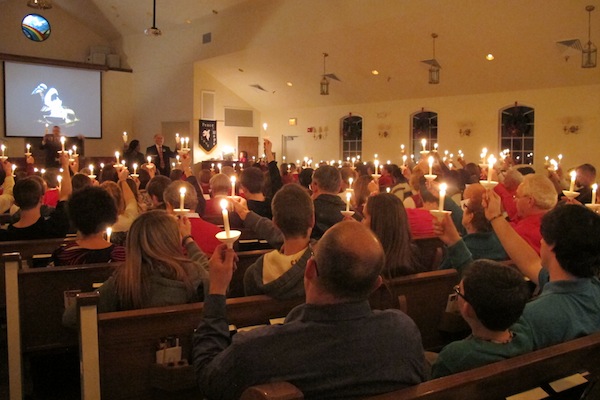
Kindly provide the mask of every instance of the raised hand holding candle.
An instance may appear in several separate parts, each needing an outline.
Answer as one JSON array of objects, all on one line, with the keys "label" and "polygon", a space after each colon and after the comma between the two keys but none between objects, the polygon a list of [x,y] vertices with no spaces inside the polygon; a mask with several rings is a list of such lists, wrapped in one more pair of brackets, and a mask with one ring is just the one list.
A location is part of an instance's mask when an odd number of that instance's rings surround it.
[{"label": "raised hand holding candle", "polygon": [[446,194],[447,187],[446,183],[441,183],[439,187],[439,211],[443,211],[444,209],[444,202]]},{"label": "raised hand holding candle", "polygon": [[237,177],[233,176],[229,179],[231,180],[231,196],[234,197],[235,195],[236,178]]},{"label": "raised hand holding candle", "polygon": [[180,210],[183,210],[184,208],[184,202],[186,193],[186,189],[185,187],[181,187],[180,190]]},{"label": "raised hand holding candle", "polygon": [[428,159],[429,169],[429,175],[432,175],[432,170],[434,159],[431,155]]},{"label": "raised hand holding candle", "polygon": [[592,186],[592,197],[591,202],[592,204],[596,204],[596,200],[597,190],[598,185],[595,182]]},{"label": "raised hand holding candle", "polygon": [[64,154],[65,150],[65,142],[66,140],[64,136],[61,136],[60,139],[61,144],[62,148],[62,151]]},{"label": "raised hand holding candle", "polygon": [[226,233],[226,237],[230,237],[230,227],[227,207],[228,209],[228,202],[226,199],[222,199],[220,203],[221,209],[222,207],[222,212],[224,227]]},{"label": "raised hand holding candle", "polygon": [[349,212],[350,210],[350,200],[352,195],[350,191],[347,191],[346,194],[346,212]]},{"label": "raised hand holding candle", "polygon": [[573,192],[574,190],[575,181],[576,177],[576,172],[574,169],[572,172],[571,170],[570,176],[571,178],[569,191]]}]

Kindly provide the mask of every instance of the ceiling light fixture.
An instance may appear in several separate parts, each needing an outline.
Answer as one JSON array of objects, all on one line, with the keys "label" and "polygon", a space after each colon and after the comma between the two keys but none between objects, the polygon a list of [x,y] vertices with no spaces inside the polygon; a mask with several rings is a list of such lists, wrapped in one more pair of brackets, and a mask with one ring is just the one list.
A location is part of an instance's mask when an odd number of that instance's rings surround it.
[{"label": "ceiling light fixture", "polygon": [[50,0],[28,0],[27,6],[32,8],[39,9],[50,9],[52,8],[52,4]]},{"label": "ceiling light fixture", "polygon": [[441,66],[435,57],[435,41],[438,36],[436,33],[432,33],[431,36],[433,40],[433,59],[421,61],[430,66],[429,71],[429,84],[439,84],[440,80],[440,72]]},{"label": "ceiling light fixture", "polygon": [[160,36],[162,35],[162,31],[158,28],[156,26],[156,0],[153,0],[153,20],[152,27],[145,29],[144,33],[148,36]]},{"label": "ceiling light fixture", "polygon": [[596,7],[592,5],[589,5],[585,8],[588,13],[588,40],[587,45],[583,46],[582,53],[582,68],[595,68],[597,64],[597,48],[591,41],[591,13]]},{"label": "ceiling light fixture", "polygon": [[493,54],[490,53],[486,55],[486,59],[489,61],[490,61],[494,60],[495,56],[494,58]]},{"label": "ceiling light fixture", "polygon": [[329,95],[329,81],[326,75],[326,58],[328,57],[328,53],[323,53],[324,67],[323,75],[321,80],[320,83],[320,95]]}]

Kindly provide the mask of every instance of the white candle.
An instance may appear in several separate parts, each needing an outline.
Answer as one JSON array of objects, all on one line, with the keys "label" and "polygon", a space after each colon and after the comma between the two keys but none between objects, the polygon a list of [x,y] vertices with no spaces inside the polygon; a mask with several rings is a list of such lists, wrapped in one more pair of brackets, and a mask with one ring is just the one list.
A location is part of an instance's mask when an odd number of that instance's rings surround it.
[{"label": "white candle", "polygon": [[379,169],[379,160],[375,160],[374,162],[375,168],[375,174],[377,174]]},{"label": "white candle", "polygon": [[94,170],[94,166],[91,164],[89,165],[90,175],[93,175]]},{"label": "white candle", "polygon": [[426,147],[427,141],[426,139],[422,139],[421,142],[423,150],[424,151],[426,151]]},{"label": "white candle", "polygon": [[0,147],[2,153],[2,157],[5,157],[5,151],[6,147],[3,143]]},{"label": "white candle", "polygon": [[58,186],[59,190],[61,189],[62,177],[63,179],[62,175],[58,175],[57,178],[58,182]]},{"label": "white candle", "polygon": [[571,170],[570,176],[571,178],[569,191],[573,192],[574,190],[575,181],[576,177],[576,172],[574,169],[572,172]]},{"label": "white candle", "polygon": [[218,162],[217,167],[219,170],[220,173],[221,171],[221,166],[222,166],[220,162],[219,164]]},{"label": "white candle", "polygon": [[447,187],[446,183],[441,183],[439,187],[439,211],[443,211],[444,209],[444,203],[446,192]]},{"label": "white candle", "polygon": [[133,172],[134,175],[137,174],[137,170],[138,166],[137,163],[134,163],[133,166],[134,171]]},{"label": "white candle", "polygon": [[189,139],[190,141],[189,137],[186,137],[185,140],[185,149],[188,150],[189,150]]},{"label": "white candle", "polygon": [[105,163],[100,163],[100,168],[103,169],[105,165],[103,164]]},{"label": "white candle", "polygon": [[353,178],[349,178],[349,188],[352,188],[353,180]]},{"label": "white candle", "polygon": [[488,182],[491,181],[492,181],[492,173],[494,165],[496,161],[495,157],[493,155],[490,155],[489,159],[488,157],[488,167],[487,178]]},{"label": "white candle", "polygon": [[180,138],[179,133],[176,133],[175,137],[176,143],[180,143]]},{"label": "white candle", "polygon": [[403,144],[401,144],[401,152],[404,152],[405,150],[405,145]]},{"label": "white candle", "polygon": [[186,193],[186,189],[185,187],[181,187],[180,190],[180,210],[183,210],[184,208],[184,202]]},{"label": "white candle", "polygon": [[263,128],[266,133],[268,126],[268,124],[266,122],[264,123],[263,124]]},{"label": "white candle", "polygon": [[17,166],[18,165],[14,164],[11,166],[13,178],[15,176],[14,173],[15,175],[15,171],[17,167]]},{"label": "white candle", "polygon": [[178,154],[176,157],[177,164],[180,164],[180,157]]},{"label": "white candle", "polygon": [[431,155],[428,159],[429,169],[429,175],[432,175],[432,168],[434,160],[432,156]]},{"label": "white candle", "polygon": [[390,193],[391,192],[391,188],[389,187],[386,188],[386,193]]},{"label": "white candle", "polygon": [[231,180],[231,196],[234,197],[235,195],[236,178],[237,177],[233,176],[229,179]]},{"label": "white candle", "polygon": [[563,157],[562,154],[559,154],[557,158],[558,158],[558,163],[559,165]]},{"label": "white candle", "polygon": [[403,166],[406,166],[407,157],[408,156],[404,155],[402,157],[403,162]]},{"label": "white candle", "polygon": [[226,199],[222,199],[220,203],[221,209],[222,207],[222,212],[224,227],[226,233],[226,237],[230,237],[230,227],[227,206],[228,208],[228,203]]},{"label": "white candle", "polygon": [[152,157],[151,156],[147,156],[147,163],[150,164],[152,159]]},{"label": "white candle", "polygon": [[211,163],[211,170],[215,169],[214,168],[214,163]]},{"label": "white candle", "polygon": [[350,200],[352,195],[350,191],[347,191],[346,194],[346,212],[349,212],[350,210]]},{"label": "white candle", "polygon": [[109,226],[106,230],[107,241],[110,242],[111,234],[112,232],[112,228],[110,227]]},{"label": "white candle", "polygon": [[31,145],[28,142],[28,144],[26,144],[26,155],[32,154],[30,152]]},{"label": "white candle", "polygon": [[62,147],[62,151],[64,154],[65,150],[65,142],[66,140],[64,136],[62,136],[61,135],[60,140]]},{"label": "white candle", "polygon": [[124,131],[122,137],[124,143],[127,143],[128,138],[127,133],[128,132]]},{"label": "white candle", "polygon": [[434,146],[434,150],[437,151],[438,147],[438,143],[435,143]]},{"label": "white candle", "polygon": [[592,197],[591,202],[592,204],[596,204],[596,200],[597,188],[598,186],[595,182],[592,186]]},{"label": "white candle", "polygon": [[120,154],[117,150],[115,153],[116,161],[117,166],[119,163],[119,158]]}]

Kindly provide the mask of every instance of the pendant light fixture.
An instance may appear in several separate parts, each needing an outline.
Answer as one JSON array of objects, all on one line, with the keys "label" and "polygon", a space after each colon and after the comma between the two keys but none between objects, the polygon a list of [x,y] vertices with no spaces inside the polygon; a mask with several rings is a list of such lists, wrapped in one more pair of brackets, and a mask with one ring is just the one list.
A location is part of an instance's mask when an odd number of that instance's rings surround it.
[{"label": "pendant light fixture", "polygon": [[328,53],[323,53],[324,65],[324,70],[322,78],[320,82],[320,95],[329,95],[329,81],[326,75],[326,58],[328,57]]},{"label": "pendant light fixture", "polygon": [[433,59],[421,61],[429,66],[429,84],[439,84],[440,80],[440,72],[441,66],[435,57],[435,41],[438,36],[436,33],[432,33],[431,36],[433,40]]},{"label": "pendant light fixture", "polygon": [[50,0],[28,0],[27,5],[29,7],[37,9],[50,9],[52,8],[52,4]]},{"label": "pendant light fixture", "polygon": [[591,38],[591,12],[595,10],[595,6],[589,5],[585,8],[588,13],[588,39],[587,44],[583,46],[582,51],[582,68],[595,68],[597,64],[597,47],[592,43]]},{"label": "pendant light fixture", "polygon": [[156,0],[153,0],[153,20],[152,27],[145,29],[144,33],[149,36],[160,36],[162,35],[162,31],[158,28],[156,26]]}]

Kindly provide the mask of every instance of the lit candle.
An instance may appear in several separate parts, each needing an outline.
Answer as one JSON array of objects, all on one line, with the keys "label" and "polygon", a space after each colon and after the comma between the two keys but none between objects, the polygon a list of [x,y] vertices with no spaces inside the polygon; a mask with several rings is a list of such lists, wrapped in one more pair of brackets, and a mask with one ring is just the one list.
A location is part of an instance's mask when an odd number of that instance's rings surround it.
[{"label": "lit candle", "polygon": [[26,153],[24,154],[29,155],[31,154],[30,150],[31,146],[28,142],[28,144],[26,144]]},{"label": "lit candle", "polygon": [[349,180],[349,188],[352,188],[353,180],[354,179],[350,177]]},{"label": "lit candle", "polygon": [[176,143],[180,143],[180,138],[179,133],[176,133],[175,137]]},{"label": "lit candle", "polygon": [[404,153],[405,149],[405,145],[403,144],[401,144],[401,152]]},{"label": "lit candle", "polygon": [[92,176],[94,172],[94,167],[91,163],[89,166],[90,174],[90,176]]},{"label": "lit candle", "polygon": [[211,170],[214,170],[214,163],[211,163]]},{"label": "lit candle", "polygon": [[437,151],[438,149],[438,143],[435,143],[434,146],[434,150]]},{"label": "lit candle", "polygon": [[266,133],[268,126],[268,124],[266,122],[264,123],[263,124],[263,128]]},{"label": "lit candle", "polygon": [[63,179],[62,175],[58,175],[57,178],[59,191],[61,189],[62,177]]},{"label": "lit candle", "polygon": [[491,181],[492,181],[492,173],[494,165],[496,161],[495,157],[493,155],[490,155],[489,159],[488,157],[488,167],[487,178],[488,182]]},{"label": "lit candle", "polygon": [[180,157],[178,154],[176,157],[177,164],[180,164]]},{"label": "lit candle", "polygon": [[446,183],[441,183],[439,187],[439,211],[443,211],[444,209],[444,203],[447,187]]},{"label": "lit candle", "polygon": [[592,197],[591,202],[592,204],[596,204],[596,200],[597,188],[598,186],[595,182],[592,186]]},{"label": "lit candle", "polygon": [[405,153],[402,157],[403,162],[403,166],[406,166],[407,158],[407,157]]},{"label": "lit candle", "polygon": [[376,154],[378,153],[374,154],[374,158],[377,159],[378,158],[378,154]]},{"label": "lit candle", "polygon": [[429,175],[432,175],[432,168],[434,161],[433,157],[431,155],[428,159],[429,169]]},{"label": "lit candle", "polygon": [[107,241],[110,242],[111,234],[112,232],[112,228],[110,227],[109,226],[106,230]]},{"label": "lit candle", "polygon": [[150,164],[152,159],[152,157],[151,156],[147,156],[147,163]]},{"label": "lit candle", "polygon": [[186,193],[186,189],[185,187],[181,187],[180,190],[180,210],[183,210],[184,208],[184,202]]},{"label": "lit candle", "polygon": [[220,162],[219,164],[218,162],[217,167],[219,171],[220,173],[221,171],[221,166],[222,166]]},{"label": "lit candle", "polygon": [[574,169],[572,172],[571,170],[570,176],[571,178],[569,191],[573,192],[574,190],[575,181],[576,177],[576,172]]},{"label": "lit candle", "polygon": [[119,161],[120,154],[117,150],[115,153],[116,160],[116,164],[119,165],[120,162]]},{"label": "lit candle", "polygon": [[64,154],[65,150],[65,142],[66,140],[64,136],[61,136],[60,139],[61,144],[62,148],[62,151]]},{"label": "lit candle", "polygon": [[72,148],[73,150],[73,156],[76,157],[78,156],[77,151],[77,146],[75,145],[74,144]]},{"label": "lit candle", "polygon": [[2,157],[5,157],[5,151],[6,147],[3,143],[0,147],[2,153]]},{"label": "lit candle", "polygon": [[375,168],[375,174],[377,174],[379,169],[379,160],[375,160],[374,162]]},{"label": "lit candle", "polygon": [[391,188],[389,187],[386,188],[386,193],[390,193],[391,192]]},{"label": "lit candle", "polygon": [[485,164],[485,160],[487,153],[488,149],[484,147],[482,150],[482,153],[480,154],[482,161],[483,164]]},{"label": "lit candle", "polygon": [[186,137],[185,140],[185,150],[189,150],[189,137]]},{"label": "lit candle", "polygon": [[222,207],[222,212],[224,227],[226,233],[226,237],[230,238],[230,227],[227,206],[228,208],[228,203],[226,199],[222,199],[220,203],[221,209]]},{"label": "lit candle", "polygon": [[231,196],[234,197],[235,195],[236,178],[235,176],[231,176],[230,181],[231,179]]},{"label": "lit candle", "polygon": [[128,137],[127,133],[128,132],[124,131],[122,137],[124,143],[127,143]]},{"label": "lit candle", "polygon": [[557,158],[558,158],[558,163],[560,166],[560,163],[563,157],[562,154],[559,154]]},{"label": "lit candle", "polygon": [[356,158],[354,157],[353,156],[351,160],[352,162],[352,167],[355,167]]},{"label": "lit candle", "polygon": [[133,166],[133,174],[136,175],[137,173],[138,164],[136,163],[134,163]]},{"label": "lit candle", "polygon": [[105,165],[103,164],[105,163],[100,163],[100,168],[103,169]]},{"label": "lit candle", "polygon": [[427,141],[424,137],[421,141],[422,147],[424,152],[425,150],[426,152],[426,147]]},{"label": "lit candle", "polygon": [[347,191],[346,194],[346,212],[349,212],[350,210],[350,200],[352,195],[350,191]]}]

